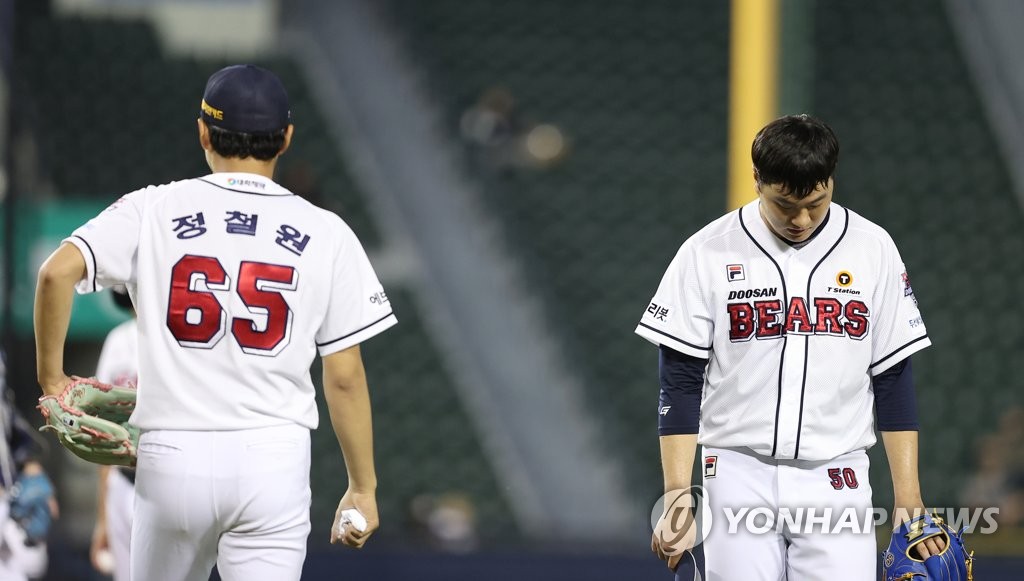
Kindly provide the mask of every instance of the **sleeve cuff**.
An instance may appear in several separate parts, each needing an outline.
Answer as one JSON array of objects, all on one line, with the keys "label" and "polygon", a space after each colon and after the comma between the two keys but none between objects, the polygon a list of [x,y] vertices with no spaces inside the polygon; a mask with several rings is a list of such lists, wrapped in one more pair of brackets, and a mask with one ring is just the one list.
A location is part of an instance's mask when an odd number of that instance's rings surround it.
[{"label": "sleeve cuff", "polygon": [[879,424],[878,428],[880,432],[912,431],[919,431],[920,428],[918,423],[908,423],[904,424],[896,424],[883,426]]},{"label": "sleeve cuff", "polygon": [[317,345],[319,353],[322,357],[349,348],[373,337],[394,325],[397,324],[397,319],[392,312],[377,320],[361,328],[340,337],[323,342],[318,342]]},{"label": "sleeve cuff", "polygon": [[663,345],[684,354],[703,359],[709,359],[711,348],[689,343],[680,339],[641,322],[635,330],[636,334],[657,345]]},{"label": "sleeve cuff", "polygon": [[665,427],[659,426],[658,430],[659,436],[684,435],[688,435],[699,434],[699,428],[685,427]]},{"label": "sleeve cuff", "polygon": [[76,283],[75,288],[79,294],[88,294],[102,289],[97,285],[95,256],[91,247],[85,239],[78,235],[72,235],[62,241],[69,243],[78,248],[84,259],[87,271],[85,277]]},{"label": "sleeve cuff", "polygon": [[930,339],[926,334],[910,341],[872,364],[869,369],[872,376],[877,376],[913,354],[931,345]]}]

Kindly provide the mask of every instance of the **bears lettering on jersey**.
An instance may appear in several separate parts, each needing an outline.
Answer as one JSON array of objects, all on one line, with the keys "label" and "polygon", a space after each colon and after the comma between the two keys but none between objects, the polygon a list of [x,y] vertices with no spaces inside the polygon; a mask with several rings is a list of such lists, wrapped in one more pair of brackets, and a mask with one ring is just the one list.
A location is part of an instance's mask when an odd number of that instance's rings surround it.
[{"label": "bears lettering on jersey", "polygon": [[[731,342],[745,342],[754,337],[758,339],[778,338],[787,334],[845,336],[859,340],[865,336],[869,327],[870,310],[863,301],[855,299],[844,302],[832,297],[815,297],[809,306],[804,297],[792,297],[785,309],[780,299],[761,300],[750,302],[731,302],[726,305],[730,323],[729,337]],[[771,296],[763,294],[747,294],[753,291],[735,291],[737,295],[750,296]],[[771,289],[753,289],[758,291]]]}]

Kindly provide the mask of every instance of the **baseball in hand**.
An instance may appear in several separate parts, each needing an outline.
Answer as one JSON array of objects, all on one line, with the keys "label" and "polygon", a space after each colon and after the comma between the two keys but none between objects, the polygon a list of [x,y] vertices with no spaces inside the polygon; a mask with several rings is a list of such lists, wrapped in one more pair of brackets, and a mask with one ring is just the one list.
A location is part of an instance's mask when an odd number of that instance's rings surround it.
[{"label": "baseball in hand", "polygon": [[338,534],[343,536],[345,525],[349,525],[361,532],[366,530],[367,522],[363,514],[357,509],[351,508],[341,510],[341,516],[338,527]]},{"label": "baseball in hand", "polygon": [[109,550],[104,549],[98,551],[95,558],[97,570],[104,575],[110,575],[114,572],[115,561],[113,555]]}]

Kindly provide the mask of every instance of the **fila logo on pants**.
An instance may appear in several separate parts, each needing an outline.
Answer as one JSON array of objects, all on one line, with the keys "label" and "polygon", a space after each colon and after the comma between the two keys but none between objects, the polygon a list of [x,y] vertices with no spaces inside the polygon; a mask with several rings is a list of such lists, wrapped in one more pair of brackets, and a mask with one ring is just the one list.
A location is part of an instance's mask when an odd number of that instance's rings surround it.
[{"label": "fila logo on pants", "polygon": [[750,302],[734,302],[727,305],[730,324],[730,342],[745,342],[754,337],[760,339],[777,338],[786,334],[844,336],[859,340],[868,333],[870,312],[864,301],[850,300],[845,303],[833,297],[815,297],[809,306],[803,297],[793,297],[785,308],[779,299],[762,300]]}]

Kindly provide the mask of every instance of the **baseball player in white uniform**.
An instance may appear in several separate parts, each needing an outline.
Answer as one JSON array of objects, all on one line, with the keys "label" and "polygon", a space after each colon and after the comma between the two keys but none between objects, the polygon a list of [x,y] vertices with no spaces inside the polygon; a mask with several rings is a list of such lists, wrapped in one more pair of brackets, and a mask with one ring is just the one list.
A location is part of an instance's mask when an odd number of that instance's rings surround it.
[{"label": "baseball player in white uniform", "polygon": [[138,401],[130,421],[142,431],[138,451],[135,510],[131,542],[131,578],[148,580],[206,580],[215,562],[223,580],[299,580],[310,526],[310,430],[317,427],[318,417],[309,369],[317,351],[323,359],[325,397],[348,471],[348,490],[341,497],[330,540],[359,548],[378,526],[369,396],[358,344],[397,323],[392,308],[355,234],[339,217],[294,195],[271,179],[279,155],[287,149],[293,134],[286,91],[275,74],[248,64],[218,70],[207,83],[198,120],[199,140],[213,174],[131,192],[73,233],[40,269],[35,308],[38,378],[45,394],[56,394],[67,384],[62,355],[74,288],[85,293],[125,283],[138,311],[139,363]]},{"label": "baseball player in white uniform", "polygon": [[[123,467],[99,466],[97,514],[90,551],[90,558],[93,565],[101,573],[113,575],[114,581],[128,581],[130,577],[129,549],[135,492],[134,486],[135,474],[134,469]],[[111,330],[106,337],[97,363],[96,378],[105,383],[122,386],[138,385],[138,325],[134,317]],[[119,306],[134,312],[125,289],[113,289],[112,295]]]},{"label": "baseball player in white uniform", "polygon": [[[712,528],[703,545],[706,580],[868,580],[876,577],[876,551],[866,449],[875,443],[873,411],[877,413],[895,487],[895,525],[923,508],[917,472],[917,418],[909,357],[930,344],[902,259],[890,236],[882,228],[831,200],[840,145],[830,127],[811,116],[781,117],[760,130],[752,147],[756,200],[712,222],[688,239],[677,252],[635,332],[659,346],[661,387],[659,430],[666,493],[689,488],[697,442],[703,445],[702,471]],[[652,549],[686,580],[695,579],[695,553],[682,551],[694,543],[666,511],[652,536]],[[920,544],[922,558],[941,549],[941,541]]]}]

